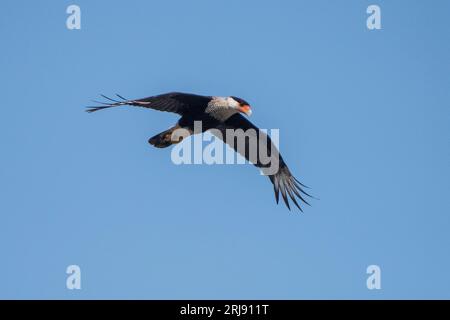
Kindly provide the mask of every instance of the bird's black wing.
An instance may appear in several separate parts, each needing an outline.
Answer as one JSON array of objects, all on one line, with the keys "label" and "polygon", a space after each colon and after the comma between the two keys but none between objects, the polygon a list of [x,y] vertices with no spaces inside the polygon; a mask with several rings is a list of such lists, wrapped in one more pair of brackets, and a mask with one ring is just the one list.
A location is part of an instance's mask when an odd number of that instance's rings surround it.
[{"label": "bird's black wing", "polygon": [[205,108],[212,97],[176,92],[175,92],[139,99],[126,99],[119,95],[117,95],[118,99],[114,99],[101,95],[110,102],[103,102],[93,101],[103,105],[99,106],[88,107],[87,112],[92,112],[113,107],[128,105],[133,106],[148,108],[156,110],[176,113],[182,115],[191,112],[198,112]]},{"label": "bird's black wing", "polygon": [[[305,186],[298,181],[291,173],[278,150],[268,135],[250,122],[250,121],[240,114],[235,114],[217,127],[218,132],[210,131],[215,135],[256,166],[261,169],[262,173],[268,176],[273,184],[276,201],[278,204],[280,191],[287,208],[291,209],[288,198],[302,211],[297,198],[306,204],[310,204],[305,200],[305,196],[311,196],[304,191]],[[234,129],[234,135],[227,134],[227,129]],[[272,164],[275,168],[275,170],[269,166]],[[239,133],[245,135],[239,137]],[[241,143],[238,142],[241,138]],[[255,148],[257,151],[255,155]],[[236,129],[242,129],[242,131]]]}]

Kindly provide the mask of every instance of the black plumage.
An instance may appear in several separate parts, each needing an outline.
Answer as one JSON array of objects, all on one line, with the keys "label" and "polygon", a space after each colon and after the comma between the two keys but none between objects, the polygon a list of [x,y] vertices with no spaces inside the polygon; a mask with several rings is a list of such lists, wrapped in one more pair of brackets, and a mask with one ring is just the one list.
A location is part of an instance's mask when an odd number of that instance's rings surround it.
[{"label": "black plumage", "polygon": [[[258,151],[256,159],[250,159],[249,150],[249,145],[263,139],[267,140],[267,155],[275,158],[279,164],[279,170],[275,173],[267,174],[274,187],[275,198],[278,204],[280,192],[286,206],[290,209],[289,198],[301,211],[302,209],[297,200],[298,198],[304,203],[309,205],[304,196],[312,197],[304,190],[305,186],[298,181],[292,174],[270,138],[262,131],[238,112],[246,113],[250,107],[245,100],[235,97],[225,98],[173,92],[140,99],[130,100],[117,95],[120,100],[103,97],[111,102],[97,102],[103,106],[88,107],[87,112],[94,112],[100,110],[119,106],[128,105],[175,113],[179,114],[181,117],[175,126],[149,139],[149,143],[161,149],[179,141],[171,141],[171,133],[178,128],[184,128],[194,134],[194,121],[202,121],[202,132],[215,129],[222,133],[219,137],[249,161],[264,172],[268,165],[261,161]],[[253,133],[245,137],[245,145],[241,146],[235,141],[228,141],[226,129],[241,129],[248,133],[250,128]]]}]

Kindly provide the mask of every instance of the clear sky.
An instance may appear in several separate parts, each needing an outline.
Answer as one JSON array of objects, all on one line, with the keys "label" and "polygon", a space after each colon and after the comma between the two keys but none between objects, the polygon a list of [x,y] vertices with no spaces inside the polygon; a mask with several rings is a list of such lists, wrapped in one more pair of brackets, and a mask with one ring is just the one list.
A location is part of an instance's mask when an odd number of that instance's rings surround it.
[{"label": "clear sky", "polygon": [[[449,1],[322,1],[201,0],[127,1],[1,1],[0,5],[0,76],[1,98],[0,134],[0,298],[130,298],[147,299],[243,298],[292,299],[325,298],[450,298],[449,214],[450,62]],[[263,128],[280,128],[281,151],[292,172],[318,197],[303,214],[275,204],[271,182],[250,165],[173,165],[169,149],[153,149],[146,139],[170,127],[177,119],[176,115],[141,109],[126,108],[88,114],[83,109],[101,93],[137,98],[171,91],[181,91],[212,95],[236,95],[249,101],[253,108],[252,122]],[[66,267],[73,264],[81,266],[82,290],[66,289]],[[66,29],[66,8],[73,3],[81,7],[81,30]],[[375,264],[381,268],[381,290],[366,289],[366,267]],[[380,5],[382,30],[367,30],[367,8],[371,4]]]}]

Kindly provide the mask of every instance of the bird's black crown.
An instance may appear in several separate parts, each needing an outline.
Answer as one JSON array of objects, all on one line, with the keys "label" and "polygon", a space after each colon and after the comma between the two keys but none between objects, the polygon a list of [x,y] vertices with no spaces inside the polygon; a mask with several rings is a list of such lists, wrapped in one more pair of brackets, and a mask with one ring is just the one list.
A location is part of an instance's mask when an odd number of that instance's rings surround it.
[{"label": "bird's black crown", "polygon": [[230,97],[232,98],[238,102],[239,104],[244,105],[250,105],[248,102],[240,98],[233,96]]}]

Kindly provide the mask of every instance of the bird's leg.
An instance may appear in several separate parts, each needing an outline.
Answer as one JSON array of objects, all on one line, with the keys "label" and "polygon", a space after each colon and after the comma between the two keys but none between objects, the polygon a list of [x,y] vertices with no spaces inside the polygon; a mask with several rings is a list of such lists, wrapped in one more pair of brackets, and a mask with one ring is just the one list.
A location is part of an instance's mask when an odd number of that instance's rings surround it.
[{"label": "bird's leg", "polygon": [[164,148],[174,144],[180,143],[184,138],[192,134],[191,130],[182,127],[177,124],[173,127],[149,139],[148,142],[152,145],[159,148]]}]

